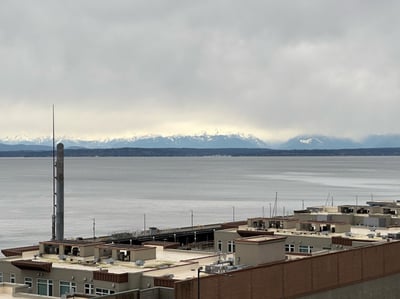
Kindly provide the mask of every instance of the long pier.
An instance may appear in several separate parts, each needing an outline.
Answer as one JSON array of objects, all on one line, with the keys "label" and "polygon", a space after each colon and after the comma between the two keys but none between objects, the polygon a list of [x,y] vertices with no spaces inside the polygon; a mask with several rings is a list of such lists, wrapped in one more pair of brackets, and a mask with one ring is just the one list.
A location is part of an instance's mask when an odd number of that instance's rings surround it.
[{"label": "long pier", "polygon": [[[150,230],[141,231],[140,233],[124,232],[117,232],[107,236],[102,236],[93,238],[77,238],[81,240],[94,241],[102,241],[108,243],[116,243],[125,244],[140,245],[145,242],[152,241],[157,241],[179,243],[180,248],[186,249],[197,248],[195,249],[209,248],[213,246],[214,238],[214,231],[223,229],[237,227],[248,222],[246,221],[239,221],[235,222],[204,225],[199,225],[191,227],[187,227],[167,229],[148,228]],[[23,251],[32,250],[38,250],[40,246],[29,246],[5,249],[0,250],[4,256],[10,256],[22,254]]]},{"label": "long pier", "polygon": [[178,243],[183,247],[190,245],[188,244],[205,243],[214,242],[214,232],[229,227],[238,227],[236,226],[246,223],[243,221],[236,222],[202,225],[188,227],[165,229],[159,229],[152,227],[139,233],[125,232],[116,232],[109,236],[100,237],[96,238],[97,241],[101,241],[125,244],[132,244],[139,245],[145,242],[152,241],[161,241]]}]

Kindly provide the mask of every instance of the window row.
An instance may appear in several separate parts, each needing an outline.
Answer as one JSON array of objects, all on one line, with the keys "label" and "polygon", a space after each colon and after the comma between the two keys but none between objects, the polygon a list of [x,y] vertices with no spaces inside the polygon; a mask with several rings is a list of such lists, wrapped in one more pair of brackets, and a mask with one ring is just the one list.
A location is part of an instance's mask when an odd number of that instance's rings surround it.
[{"label": "window row", "polygon": [[[227,242],[227,252],[230,253],[234,253],[235,251],[235,242],[231,240]],[[218,240],[217,243],[217,250],[220,252],[222,252],[222,244],[223,244],[221,240]]]},{"label": "window row", "polygon": [[[13,273],[11,273],[10,276],[10,283],[16,283],[16,275]],[[0,283],[4,282],[3,275],[2,271],[1,273],[0,271]]]},{"label": "window row", "polygon": [[[48,279],[37,279],[37,294],[47,296],[53,296],[53,281]],[[59,281],[59,291],[60,296],[67,294],[71,294],[75,293],[77,289],[75,282],[65,281]],[[104,295],[113,294],[114,292],[113,290],[98,288],[94,289],[93,284],[87,283],[84,286],[84,294],[92,294],[96,293],[98,295]],[[24,284],[29,287],[33,287],[33,279],[30,277],[24,277]],[[13,272],[10,275],[10,283],[16,283],[16,276]],[[4,273],[0,272],[0,283],[4,282],[3,281],[3,274]]]},{"label": "window row", "polygon": [[[307,245],[299,245],[298,247],[298,251],[299,253],[303,253],[310,254],[312,251],[313,246]],[[285,244],[285,251],[289,253],[295,252],[295,244]]]}]

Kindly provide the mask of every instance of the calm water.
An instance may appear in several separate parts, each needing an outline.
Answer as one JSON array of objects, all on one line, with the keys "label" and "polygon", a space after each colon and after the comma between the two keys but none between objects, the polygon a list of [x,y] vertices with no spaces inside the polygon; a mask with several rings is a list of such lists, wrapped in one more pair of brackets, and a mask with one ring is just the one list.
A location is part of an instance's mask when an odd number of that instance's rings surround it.
[{"label": "calm water", "polygon": [[[119,231],[135,231],[143,229],[145,217],[146,227],[153,226],[164,228],[191,225],[191,210],[193,214],[194,225],[243,219],[255,216],[268,216],[278,193],[278,215],[302,208],[303,200],[305,206],[322,205],[327,202],[337,204],[354,204],[357,196],[360,204],[372,198],[395,200],[400,199],[400,157],[246,157],[150,158],[66,158],[65,163],[65,237],[92,236],[94,218],[96,223],[96,235],[103,235]],[[52,160],[45,158],[1,158],[0,163],[0,248],[34,244],[38,241],[51,239],[52,193]]]}]

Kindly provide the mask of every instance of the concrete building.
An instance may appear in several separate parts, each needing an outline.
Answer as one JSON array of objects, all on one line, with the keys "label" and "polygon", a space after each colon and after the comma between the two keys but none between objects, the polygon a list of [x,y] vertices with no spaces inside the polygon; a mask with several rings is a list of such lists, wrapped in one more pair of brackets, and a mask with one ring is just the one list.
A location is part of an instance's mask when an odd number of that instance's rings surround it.
[{"label": "concrete building", "polygon": [[400,206],[399,201],[370,201],[365,205],[350,205],[332,206],[310,207],[305,210],[295,211],[294,214],[295,218],[302,220],[309,220],[330,221],[347,223],[352,225],[356,225],[378,227],[400,226]]},{"label": "concrete building", "polygon": [[[325,298],[397,298],[400,291],[400,286],[397,282],[400,277],[400,262],[397,256],[400,249],[400,241],[388,241],[384,243],[371,243],[370,245],[347,250],[295,259],[286,259],[220,273],[208,273],[200,272],[198,268],[215,262],[216,258],[211,255],[184,261],[185,265],[173,266],[149,270],[142,273],[141,283],[145,285],[152,282],[167,285],[121,291],[114,287],[118,282],[107,281],[107,277],[83,277],[79,275],[80,269],[76,264],[65,261],[63,266],[53,263],[51,271],[46,273],[46,266],[38,261],[24,266],[32,265],[30,269],[19,270],[10,266],[13,261],[27,260],[30,256],[29,252],[24,252],[24,258],[15,256],[3,259],[0,265],[3,275],[7,281],[13,276],[5,273],[10,270],[15,272],[15,282],[7,283],[0,283],[0,298],[49,298],[36,295],[33,291],[36,284],[43,288],[42,280],[51,280],[51,284],[46,287],[52,286],[54,297],[58,288],[68,287],[60,281],[69,279],[71,287],[75,285],[77,290],[71,298],[83,298],[101,296],[94,294],[77,294],[83,283],[93,283],[95,288],[111,289],[110,295],[100,295],[104,298],[112,299],[131,298],[153,298],[196,299],[200,293],[200,298],[217,299],[230,298],[234,299],[245,298],[261,299],[296,298],[320,299]],[[239,253],[242,251],[241,245],[248,246],[264,246],[268,240],[274,240],[269,236],[239,240],[237,244]],[[177,255],[184,257],[185,253],[167,250],[161,260],[172,260],[168,255]],[[29,287],[29,279],[24,286],[16,282],[20,277],[27,277],[32,276],[33,284]],[[117,273],[121,266],[112,264],[108,266],[108,273]],[[73,273],[68,270],[74,270],[74,277],[68,277],[58,271],[54,272],[56,268],[65,270],[69,276]],[[281,253],[283,244],[279,247]],[[102,288],[101,283],[105,284]]]},{"label": "concrete building", "polygon": [[305,210],[295,211],[293,216],[281,216],[270,218],[263,217],[251,218],[247,219],[247,225],[221,230],[215,232],[214,246],[217,251],[224,253],[233,253],[235,249],[235,240],[242,237],[266,235],[286,236],[285,248],[287,253],[310,254],[328,250],[338,250],[367,245],[372,242],[381,242],[387,239],[400,239],[400,207],[399,202],[377,201],[372,201],[363,206],[357,205],[330,206],[310,207]]},{"label": "concrete building", "polygon": [[[199,251],[185,245],[185,250],[177,249],[180,243],[151,241],[138,245],[121,244],[88,240],[54,240],[41,242],[36,246],[2,250],[5,258],[0,259],[0,294],[13,298],[83,297],[87,298],[130,299],[186,299],[203,298],[217,299],[228,298],[330,298],[371,298],[378,281],[384,288],[382,297],[395,299],[400,290],[400,285],[394,282],[400,277],[400,262],[397,256],[400,249],[400,227],[377,227],[364,224],[375,223],[381,225],[395,222],[397,207],[388,208],[382,204],[369,207],[358,208],[359,216],[351,206],[333,207],[318,207],[296,212],[293,216],[267,218],[259,217],[235,224],[223,225],[214,232],[214,251]],[[363,219],[363,226],[356,219]]]},{"label": "concrete building", "polygon": [[[2,251],[7,256],[0,260],[0,282],[5,282],[13,284],[23,284],[28,286],[26,292],[37,295],[58,297],[70,294],[79,294],[91,297],[109,295],[130,291],[153,293],[155,289],[161,288],[165,285],[171,286],[176,279],[194,278],[197,274],[194,270],[202,266],[218,263],[220,256],[212,252],[204,252],[170,249],[155,245],[106,244],[102,242],[90,242],[83,240],[41,241],[38,248],[31,247]],[[147,298],[158,298],[173,299],[173,289],[163,289],[163,295]]]}]

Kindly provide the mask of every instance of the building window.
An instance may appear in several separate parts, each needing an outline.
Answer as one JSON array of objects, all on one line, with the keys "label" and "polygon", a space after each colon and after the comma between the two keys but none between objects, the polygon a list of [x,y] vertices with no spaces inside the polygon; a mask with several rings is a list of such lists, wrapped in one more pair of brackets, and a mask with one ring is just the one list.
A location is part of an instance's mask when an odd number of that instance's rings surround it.
[{"label": "building window", "polygon": [[0,272],[0,283],[4,282],[3,281],[3,274],[4,273]]},{"label": "building window", "polygon": [[291,253],[289,252],[294,252],[295,250],[295,245],[293,244],[285,244],[285,251]]},{"label": "building window", "polygon": [[10,276],[10,283],[16,283],[16,277],[15,273],[11,273]]},{"label": "building window", "polygon": [[114,294],[114,291],[113,290],[98,288],[96,288],[96,295],[107,295]]},{"label": "building window", "polygon": [[24,284],[28,286],[30,288],[32,287],[33,283],[32,277],[31,279],[30,277],[25,277],[24,280]]},{"label": "building window", "polygon": [[51,280],[41,279],[37,279],[37,293],[38,295],[51,296],[53,295],[53,281]]},{"label": "building window", "polygon": [[228,241],[228,253],[232,253],[235,252],[235,245],[234,241]]},{"label": "building window", "polygon": [[93,284],[86,283],[84,286],[85,294],[92,294],[94,293],[94,289]]},{"label": "building window", "polygon": [[310,254],[312,251],[313,246],[301,245],[299,247],[299,252],[301,253],[305,253]]},{"label": "building window", "polygon": [[76,284],[75,282],[61,281],[60,282],[60,296],[64,295],[65,294],[74,294],[76,291]]},{"label": "building window", "polygon": [[222,252],[222,242],[223,241],[219,240],[217,242],[217,250],[218,252]]}]

